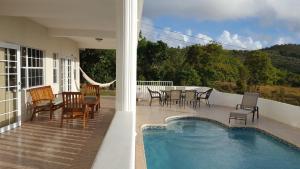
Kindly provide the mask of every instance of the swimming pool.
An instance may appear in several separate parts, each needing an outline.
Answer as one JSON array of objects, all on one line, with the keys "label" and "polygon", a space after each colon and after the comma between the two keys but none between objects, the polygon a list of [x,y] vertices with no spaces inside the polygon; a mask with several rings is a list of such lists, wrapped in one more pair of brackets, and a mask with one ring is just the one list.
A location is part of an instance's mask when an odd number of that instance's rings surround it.
[{"label": "swimming pool", "polygon": [[300,169],[300,150],[282,143],[272,137],[250,128],[241,128],[231,129],[225,128],[215,123],[196,119],[180,119],[178,120],[170,121],[166,128],[149,128],[143,130],[144,144],[147,165],[147,169]]}]

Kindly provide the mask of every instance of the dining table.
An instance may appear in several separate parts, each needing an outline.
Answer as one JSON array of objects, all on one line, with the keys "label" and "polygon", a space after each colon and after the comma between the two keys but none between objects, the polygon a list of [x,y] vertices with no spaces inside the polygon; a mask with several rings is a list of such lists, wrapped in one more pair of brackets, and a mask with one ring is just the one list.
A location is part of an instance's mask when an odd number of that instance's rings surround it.
[{"label": "dining table", "polygon": [[94,115],[97,110],[96,109],[97,105],[98,107],[99,101],[98,97],[94,96],[84,96],[84,104],[86,104],[90,109],[91,118],[94,119]]}]

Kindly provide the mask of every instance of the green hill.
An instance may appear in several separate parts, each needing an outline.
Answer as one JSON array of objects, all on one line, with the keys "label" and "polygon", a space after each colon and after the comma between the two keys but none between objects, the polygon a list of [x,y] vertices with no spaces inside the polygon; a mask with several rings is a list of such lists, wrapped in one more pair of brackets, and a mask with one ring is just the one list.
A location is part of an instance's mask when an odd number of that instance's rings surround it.
[{"label": "green hill", "polygon": [[[291,44],[288,44],[284,45],[275,45],[271,47],[262,49],[260,50],[268,53],[272,61],[272,63],[276,68],[290,72],[298,74],[300,74],[300,45]],[[236,57],[240,58],[242,60],[251,52],[247,51],[235,51],[233,50],[231,54]]]},{"label": "green hill", "polygon": [[278,68],[284,70],[295,73],[300,74],[300,45],[290,44],[286,44],[288,45],[277,45],[267,48],[261,50],[269,53],[270,56],[272,60],[273,65]]}]

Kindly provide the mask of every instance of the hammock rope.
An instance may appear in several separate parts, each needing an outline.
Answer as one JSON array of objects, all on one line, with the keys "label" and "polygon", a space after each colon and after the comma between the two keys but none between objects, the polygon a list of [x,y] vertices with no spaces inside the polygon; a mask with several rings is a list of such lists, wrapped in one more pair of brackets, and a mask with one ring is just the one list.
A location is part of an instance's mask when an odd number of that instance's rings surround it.
[{"label": "hammock rope", "polygon": [[112,81],[108,83],[99,83],[90,78],[81,68],[80,66],[80,70],[83,76],[87,81],[89,83],[93,85],[97,85],[101,87],[108,87],[112,85],[112,84],[116,82],[116,80]]}]

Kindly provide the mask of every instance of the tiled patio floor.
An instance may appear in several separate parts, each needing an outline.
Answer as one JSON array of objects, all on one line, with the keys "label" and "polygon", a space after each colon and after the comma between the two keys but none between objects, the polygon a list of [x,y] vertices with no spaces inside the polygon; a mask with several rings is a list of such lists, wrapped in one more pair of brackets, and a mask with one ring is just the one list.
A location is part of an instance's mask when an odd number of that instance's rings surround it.
[{"label": "tiled patio floor", "polygon": [[[203,103],[200,108],[194,109],[190,107],[181,108],[176,105],[171,108],[166,106],[162,107],[157,103],[155,103],[150,107],[148,102],[139,102],[137,108],[137,119],[136,128],[137,132],[136,145],[136,169],[146,169],[146,165],[145,158],[143,141],[142,130],[143,125],[147,124],[154,125],[158,125],[165,124],[165,120],[167,117],[178,116],[189,116],[200,117],[215,120],[227,126],[232,127],[245,127],[244,122],[232,120],[231,124],[228,123],[228,118],[230,110],[231,111],[235,109],[232,107],[227,107],[213,106],[210,108]],[[256,118],[254,123],[250,122],[252,117],[249,116],[247,124],[247,127],[254,127],[265,131],[271,134],[287,141],[299,147],[300,147],[300,129],[292,127],[288,125],[261,116],[257,122]]]},{"label": "tiled patio floor", "polygon": [[85,129],[82,128],[82,121],[78,119],[72,122],[71,121],[62,128],[59,127],[60,123],[60,113],[56,111],[54,120],[48,121],[49,113],[42,114],[32,122],[24,122],[22,126],[13,130],[0,134],[0,168],[3,169],[88,169],[91,167],[97,152],[115,112],[114,105],[114,98],[104,98],[102,100],[100,112],[96,113],[94,119],[89,120],[88,127]]}]

